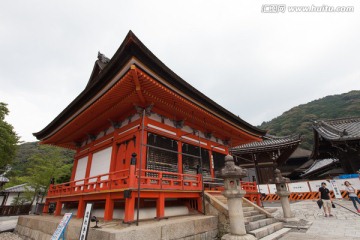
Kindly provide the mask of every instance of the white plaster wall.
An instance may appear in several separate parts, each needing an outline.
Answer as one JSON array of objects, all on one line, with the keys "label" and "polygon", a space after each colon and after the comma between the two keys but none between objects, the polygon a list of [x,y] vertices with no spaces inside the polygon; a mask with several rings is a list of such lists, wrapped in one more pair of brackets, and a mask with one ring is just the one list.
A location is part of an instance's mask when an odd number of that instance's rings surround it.
[{"label": "white plaster wall", "polygon": [[183,127],[182,126],[182,131],[189,133],[192,133],[193,131],[194,130],[190,127],[186,125]]},{"label": "white plaster wall", "polygon": [[105,136],[105,135],[104,131],[102,131],[97,135],[96,140],[104,136]]},{"label": "white plaster wall", "polygon": [[18,196],[18,193],[10,193],[5,204],[6,205],[11,205],[12,202],[14,198]]},{"label": "white plaster wall", "polygon": [[[105,149],[104,149],[93,154],[92,162],[91,164],[90,177],[99,175],[107,173],[109,173],[111,157],[112,147],[110,147]],[[105,176],[101,178],[101,180],[105,180],[108,179],[108,176]],[[93,182],[97,180],[94,178],[95,179],[90,179],[89,182]]]},{"label": "white plaster wall", "polygon": [[149,118],[156,121],[161,122],[161,118],[160,115],[156,114],[157,113],[152,113]]},{"label": "white plaster wall", "polygon": [[110,133],[114,132],[114,127],[110,126],[112,127],[108,127],[110,128],[106,131],[106,134],[110,134]]},{"label": "white plaster wall", "polygon": [[[74,180],[84,179],[85,177],[86,169],[88,161],[88,157],[87,156],[78,160],[77,166],[75,174]],[[78,185],[83,184],[83,181],[81,181],[76,184]]]}]

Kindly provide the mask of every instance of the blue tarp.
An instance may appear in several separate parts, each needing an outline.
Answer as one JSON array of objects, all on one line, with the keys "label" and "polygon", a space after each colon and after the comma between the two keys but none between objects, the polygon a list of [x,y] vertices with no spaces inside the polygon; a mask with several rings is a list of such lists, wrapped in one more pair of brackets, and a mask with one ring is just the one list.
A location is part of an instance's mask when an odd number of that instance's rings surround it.
[{"label": "blue tarp", "polygon": [[359,176],[359,174],[345,174],[337,176],[340,178],[338,179],[343,179],[354,178],[358,178]]}]

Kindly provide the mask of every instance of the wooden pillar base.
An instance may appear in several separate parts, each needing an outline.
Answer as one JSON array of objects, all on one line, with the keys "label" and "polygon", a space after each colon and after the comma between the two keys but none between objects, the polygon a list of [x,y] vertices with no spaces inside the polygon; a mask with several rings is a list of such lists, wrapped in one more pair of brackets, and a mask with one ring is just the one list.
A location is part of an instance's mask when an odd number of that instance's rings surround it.
[{"label": "wooden pillar base", "polygon": [[46,199],[45,204],[43,209],[43,213],[48,213],[49,211],[49,207],[50,201],[49,203]]},{"label": "wooden pillar base", "polygon": [[132,192],[130,198],[126,198],[125,201],[125,206],[124,221],[123,219],[124,223],[134,222],[134,215],[135,201],[135,197],[134,192]]},{"label": "wooden pillar base", "polygon": [[111,198],[111,197],[110,193],[109,193],[106,198],[104,214],[104,219],[105,221],[109,221],[113,219],[114,202]]},{"label": "wooden pillar base", "polygon": [[85,210],[85,202],[82,197],[81,197],[78,204],[78,208],[76,218],[83,218]]},{"label": "wooden pillar base", "polygon": [[165,200],[164,193],[159,193],[159,198],[157,200],[157,215],[156,215],[158,219],[164,218],[165,208]]},{"label": "wooden pillar base", "polygon": [[55,208],[54,216],[60,216],[61,214],[62,206],[62,202],[58,200],[56,203],[56,210]]}]

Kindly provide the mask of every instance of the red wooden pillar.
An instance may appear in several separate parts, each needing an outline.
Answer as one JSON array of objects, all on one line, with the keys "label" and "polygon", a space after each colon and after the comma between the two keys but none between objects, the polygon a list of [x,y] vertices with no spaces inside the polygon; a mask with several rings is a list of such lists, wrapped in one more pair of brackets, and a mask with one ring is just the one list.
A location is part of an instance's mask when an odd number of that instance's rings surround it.
[{"label": "red wooden pillar", "polygon": [[198,209],[196,209],[200,212],[203,212],[202,202],[203,204],[203,202],[201,197],[200,197],[198,198],[197,199],[197,205]]},{"label": "red wooden pillar", "polygon": [[50,202],[47,200],[46,200],[44,205],[43,212],[44,213],[48,213],[49,211],[49,206]]},{"label": "red wooden pillar", "polygon": [[70,181],[74,181],[75,175],[77,168],[79,158],[76,158],[74,161],[72,172],[71,176]]},{"label": "red wooden pillar", "polygon": [[84,202],[83,197],[80,197],[78,205],[78,208],[76,218],[83,218],[85,210],[85,200]]},{"label": "red wooden pillar", "polygon": [[209,150],[209,154],[210,160],[209,158],[210,164],[210,173],[212,178],[215,178],[214,168],[213,164],[213,160],[212,149]]},{"label": "red wooden pillar", "polygon": [[86,169],[85,178],[86,178],[85,183],[88,183],[88,179],[87,178],[89,177],[92,163],[93,153],[90,153],[88,157],[87,165]]},{"label": "red wooden pillar", "polygon": [[60,216],[61,215],[62,203],[60,200],[57,200],[56,203],[56,210],[55,208],[54,216]]},{"label": "red wooden pillar", "polygon": [[[144,128],[142,141],[141,138],[141,129],[139,132],[139,142],[138,163],[138,168],[140,165],[140,160],[141,162],[142,169],[146,169],[146,165],[147,147],[146,148],[147,140],[147,132]],[[144,123],[145,127],[147,122],[145,116]],[[143,171],[142,176],[144,176],[145,175]],[[140,155],[140,153],[141,149],[142,151]],[[141,145],[142,143],[142,147]]]},{"label": "red wooden pillar", "polygon": [[183,169],[182,154],[182,142],[180,141],[178,141],[178,151],[177,149],[178,153],[178,173],[182,174],[183,173]]},{"label": "red wooden pillar", "polygon": [[136,167],[135,163],[136,164],[134,161],[136,160],[132,160],[134,156],[136,159],[135,155],[133,156],[132,156],[130,164],[129,175],[129,183],[128,187],[131,188],[135,188],[137,187],[136,174]]},{"label": "red wooden pillar", "polygon": [[132,222],[134,221],[134,217],[135,201],[135,192],[132,192],[130,198],[126,198],[125,201],[125,209],[124,218],[124,222]]},{"label": "red wooden pillar", "polygon": [[[114,141],[112,145],[112,152],[111,156],[110,169],[109,171],[110,173],[115,171],[116,169],[117,154],[118,152],[119,147],[115,141]],[[112,175],[109,177],[113,177]]]},{"label": "red wooden pillar", "polygon": [[113,219],[114,202],[111,198],[111,194],[109,192],[106,196],[105,208],[104,213],[104,219],[105,221],[109,221]]},{"label": "red wooden pillar", "polygon": [[163,192],[161,192],[160,191],[159,196],[157,200],[157,213],[156,217],[160,219],[163,218],[164,218],[165,206],[165,197]]}]

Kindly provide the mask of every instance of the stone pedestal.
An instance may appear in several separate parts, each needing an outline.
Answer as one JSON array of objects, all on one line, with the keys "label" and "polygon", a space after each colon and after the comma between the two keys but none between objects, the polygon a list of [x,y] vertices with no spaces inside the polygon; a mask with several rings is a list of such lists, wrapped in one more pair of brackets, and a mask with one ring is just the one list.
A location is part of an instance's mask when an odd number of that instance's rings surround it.
[{"label": "stone pedestal", "polygon": [[294,221],[293,215],[291,211],[290,204],[288,196],[290,195],[290,191],[287,190],[286,183],[290,182],[289,178],[287,178],[283,177],[280,170],[279,169],[275,169],[274,174],[275,177],[273,181],[275,183],[277,191],[276,194],[280,197],[280,201],[282,206],[284,219],[281,219],[286,222],[291,219],[291,221]]},{"label": "stone pedestal", "polygon": [[220,239],[225,240],[255,240],[258,238],[256,238],[252,235],[249,234],[240,236],[238,235],[227,234],[225,235]]},{"label": "stone pedestal", "polygon": [[276,194],[280,197],[280,201],[282,206],[284,218],[292,218],[292,215],[289,201],[288,197],[290,194],[290,192],[288,191],[278,191]]},{"label": "stone pedestal", "polygon": [[224,184],[225,190],[222,194],[227,198],[230,226],[230,233],[223,236],[221,240],[255,240],[256,238],[252,235],[246,233],[245,225],[245,221],[243,213],[242,198],[247,192],[241,189],[240,178],[246,176],[246,170],[243,169],[235,165],[234,161],[232,156],[228,155],[225,158],[225,167],[221,171],[221,176],[224,180]]}]

